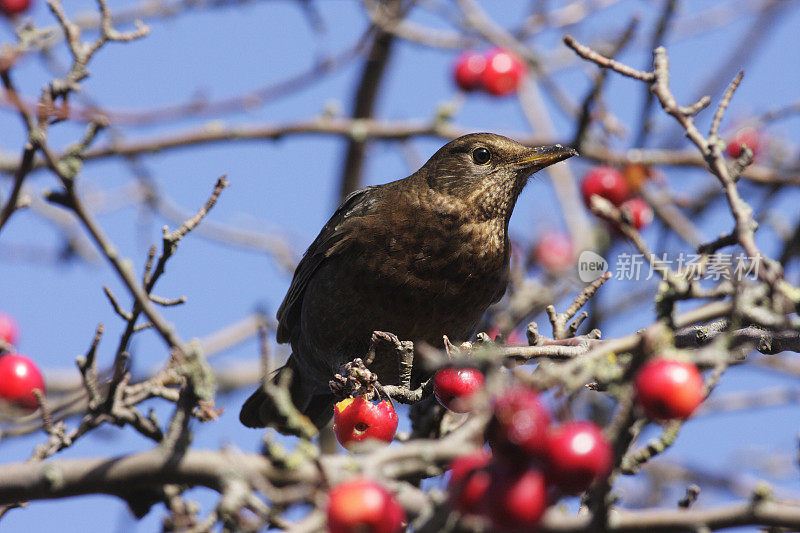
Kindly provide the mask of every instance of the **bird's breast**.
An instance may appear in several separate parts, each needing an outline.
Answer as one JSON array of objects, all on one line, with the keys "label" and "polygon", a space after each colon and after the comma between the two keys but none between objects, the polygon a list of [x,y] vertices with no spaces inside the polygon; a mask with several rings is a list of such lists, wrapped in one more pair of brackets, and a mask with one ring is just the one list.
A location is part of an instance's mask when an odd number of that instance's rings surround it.
[{"label": "bird's breast", "polygon": [[396,289],[426,299],[436,298],[441,300],[474,302],[473,306],[486,307],[505,289],[508,270],[508,243],[503,220],[479,221],[450,212],[440,213],[423,207],[416,209],[400,209],[390,212],[381,227],[383,231],[357,232],[358,247],[366,260],[362,262],[364,283],[393,284]]}]

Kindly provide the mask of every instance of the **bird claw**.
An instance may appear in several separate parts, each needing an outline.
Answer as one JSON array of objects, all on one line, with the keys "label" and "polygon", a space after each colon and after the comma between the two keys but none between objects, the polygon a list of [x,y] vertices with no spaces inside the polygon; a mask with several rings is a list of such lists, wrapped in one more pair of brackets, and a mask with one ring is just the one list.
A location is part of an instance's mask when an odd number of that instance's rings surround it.
[{"label": "bird claw", "polygon": [[379,386],[377,374],[369,370],[364,362],[361,358],[357,358],[341,366],[340,370],[329,383],[332,392],[338,397],[342,398],[353,397],[359,395],[364,395],[369,400],[373,399],[377,391],[375,386]]}]

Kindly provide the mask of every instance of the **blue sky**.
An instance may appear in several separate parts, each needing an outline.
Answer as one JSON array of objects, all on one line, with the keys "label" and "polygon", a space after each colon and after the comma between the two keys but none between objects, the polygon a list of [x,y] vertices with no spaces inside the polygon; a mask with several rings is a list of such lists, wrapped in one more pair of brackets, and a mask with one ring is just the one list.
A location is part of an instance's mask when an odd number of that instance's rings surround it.
[{"label": "blue sky", "polygon": [[[309,69],[318,56],[351,47],[368,24],[358,1],[314,2],[328,31],[317,34],[295,2],[256,1],[186,13],[177,18],[150,21],[151,35],[132,44],[109,44],[94,58],[83,90],[104,107],[121,110],[144,110],[184,102],[199,94],[212,99],[241,94]],[[301,254],[335,207],[344,140],[336,137],[292,136],[276,141],[233,142],[169,151],[140,159],[161,191],[190,212],[204,203],[217,177],[226,173],[231,184],[208,219],[281,235]],[[74,371],[74,357],[86,351],[98,321],[107,327],[99,352],[100,366],[110,363],[122,325],[103,296],[102,285],[109,285],[128,306],[122,287],[107,264],[56,264],[13,260],[8,252],[20,243],[54,249],[60,242],[56,231],[33,212],[16,213],[0,238],[0,309],[16,316],[21,328],[20,351],[34,358],[49,374]],[[187,304],[163,311],[184,338],[203,337],[262,308],[273,314],[288,285],[289,277],[265,254],[233,248],[193,235],[184,240],[155,291],[164,297],[187,296]],[[688,423],[668,457],[709,468],[729,468],[737,450],[754,448],[787,454],[795,450],[799,418],[796,406],[703,418]],[[430,119],[440,105],[458,96],[449,76],[457,52],[398,42],[377,107],[377,116],[387,119]],[[795,57],[800,10],[790,8],[770,27],[730,107],[726,125],[768,109],[796,102],[800,71]],[[282,123],[313,118],[334,103],[347,113],[361,63],[353,63],[290,95],[246,112],[122,129],[125,138],[136,139],[198,128],[218,118],[226,124]],[[158,508],[139,524],[132,522],[123,503],[111,497],[86,497],[54,502],[34,502],[28,509],[11,511],[2,521],[7,530],[38,529],[148,531],[158,528],[164,508]],[[747,31],[750,17],[712,31],[668,42],[674,92],[687,103]],[[539,49],[564,52],[559,39],[567,31],[586,41],[620,32],[634,12],[641,16],[639,40],[620,59],[643,69],[650,59],[643,50],[661,3],[623,0],[578,28],[545,33],[534,42]],[[141,271],[148,245],[160,242],[161,220],[130,206],[98,217],[122,253]],[[453,121],[474,131],[531,132],[516,99],[469,95]],[[543,175],[531,182],[519,201],[511,224],[512,235],[528,236],[564,224],[549,182]],[[226,410],[218,422],[195,426],[197,447],[217,448],[228,443],[250,452],[258,449],[261,433],[238,425],[238,407],[249,392],[244,390],[217,399]],[[58,456],[73,457],[125,454],[151,445],[130,429],[102,428]],[[364,177],[369,184],[401,178],[413,171],[400,145],[374,144],[369,151]],[[607,103],[622,122],[634,130],[645,86],[612,74],[605,94]],[[109,160],[87,163],[80,178],[83,191],[119,191],[133,180],[125,163]],[[730,370],[715,394],[778,385],[796,385],[796,381],[748,366]],[[148,331],[134,342],[133,374],[144,375],[167,359],[162,342]],[[51,76],[39,57],[29,56],[13,69],[14,78],[24,94],[33,97]],[[16,114],[0,109],[0,154],[19,154],[24,136]],[[688,196],[712,183],[709,175],[696,171],[664,169],[672,189]],[[588,90],[587,75],[595,68],[579,62],[556,77],[576,101]],[[606,337],[628,333],[652,321],[652,308],[643,307],[624,315],[603,330]],[[41,433],[0,443],[2,462],[22,461],[45,436]],[[500,0],[486,7],[501,24],[512,25],[522,17],[527,3]],[[798,191],[788,191],[773,205],[775,218],[787,224],[796,223]],[[697,222],[709,239],[730,229],[731,218],[720,208]],[[215,366],[258,357],[256,341],[249,341],[212,359]],[[789,150],[796,150],[800,121],[795,117],[772,125],[771,134],[787,139]],[[423,162],[443,143],[438,140],[422,139],[409,143],[410,159]],[[83,127],[66,124],[54,128],[49,141],[60,148],[79,137]],[[57,186],[51,175],[38,171],[27,180],[33,192]],[[667,120],[659,115],[657,140],[672,139],[686,145]],[[759,243],[769,252],[777,249],[776,232],[767,224],[759,233]],[[570,137],[575,127],[568,118],[554,111],[553,118],[562,140]],[[54,23],[41,0],[31,14],[38,25]],[[605,290],[610,301],[631,287],[614,281]],[[755,202],[764,192],[746,183],[741,186],[746,199]],[[0,20],[0,42],[13,41],[11,25]],[[86,12],[92,2],[67,2],[69,13]],[[568,163],[578,177],[590,166],[578,158]],[[163,421],[172,410],[162,402],[151,402]],[[441,20],[414,12],[415,21],[441,25]],[[655,243],[660,233],[654,229],[644,232],[649,242]],[[684,12],[711,4],[688,1]],[[705,130],[712,116],[709,110],[699,120]],[[68,58],[62,46],[55,54],[63,64]],[[200,493],[206,509],[215,500]],[[785,488],[800,491],[793,479]],[[113,9],[132,4],[114,1]],[[4,192],[9,180],[0,180]]]}]

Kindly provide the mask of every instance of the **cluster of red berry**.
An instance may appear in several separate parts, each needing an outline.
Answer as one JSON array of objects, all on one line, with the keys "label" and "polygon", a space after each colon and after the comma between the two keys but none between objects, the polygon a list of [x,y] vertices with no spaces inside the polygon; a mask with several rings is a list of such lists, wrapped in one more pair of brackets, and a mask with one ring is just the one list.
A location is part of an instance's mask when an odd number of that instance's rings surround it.
[{"label": "cluster of red berry", "polygon": [[[340,444],[350,451],[356,452],[368,449],[376,444],[392,442],[398,425],[398,416],[391,402],[387,400],[373,401],[366,400],[364,396],[343,399],[334,406],[334,432]],[[459,413],[464,413],[470,411],[472,395],[483,387],[484,379],[483,374],[477,370],[470,368],[459,369],[455,368],[445,368],[438,371],[434,377],[434,393],[438,401],[446,408]]]},{"label": "cluster of red berry", "polygon": [[[29,358],[17,353],[5,352],[0,348],[0,412],[8,416],[15,416],[29,414],[37,410],[39,405],[34,390],[38,390],[45,394],[45,384],[41,373],[33,361]],[[19,329],[14,319],[6,314],[0,312],[0,340],[5,344],[13,347],[17,342]]]},{"label": "cluster of red berry", "polygon": [[[578,421],[552,425],[550,415],[535,392],[525,387],[517,386],[505,392],[493,402],[493,416],[487,428],[486,439],[492,452],[483,449],[457,459],[452,464],[448,489],[450,506],[464,514],[483,516],[489,521],[493,530],[511,530],[535,528],[547,508],[562,495],[580,495],[597,480],[607,475],[613,465],[613,450],[600,428],[591,422]],[[647,363],[637,372],[635,383],[637,403],[649,417],[659,420],[686,419],[704,399],[703,380],[696,366],[687,362],[658,358]]]},{"label": "cluster of red berry", "polygon": [[[651,223],[654,217],[653,210],[647,202],[637,195],[646,180],[651,178],[651,168],[637,164],[625,165],[622,171],[610,166],[600,166],[594,167],[586,173],[581,184],[581,191],[586,206],[590,208],[591,196],[597,195],[606,199],[621,209],[627,218],[636,229],[642,229]],[[562,231],[549,231],[544,233],[530,252],[530,259],[548,273],[556,275],[561,274],[573,265],[575,261],[576,251],[570,235]]]},{"label": "cluster of red berry", "polygon": [[[492,452],[482,450],[458,458],[452,463],[448,489],[450,506],[462,513],[481,516],[488,520],[494,530],[511,530],[536,527],[547,507],[564,495],[580,495],[595,482],[608,474],[613,464],[613,450],[600,428],[591,422],[577,421],[554,425],[548,411],[534,390],[522,386],[513,386],[492,401],[492,417],[486,429],[486,440]],[[703,379],[697,368],[688,362],[658,358],[645,363],[635,375],[636,401],[647,415],[657,420],[686,419],[704,399]],[[406,515],[393,495],[377,482],[362,477],[336,485],[330,492],[328,507],[328,527],[332,533],[360,532],[391,533],[402,530]],[[370,402],[362,396],[341,400],[334,408],[334,430],[339,442],[350,451],[357,451],[370,444],[392,442],[398,425],[398,416],[389,400]],[[469,412],[484,386],[485,376],[475,368],[444,367],[433,376],[434,395],[442,406],[457,413]]]},{"label": "cluster of red berry", "polygon": [[[334,432],[340,444],[350,451],[360,451],[380,442],[388,443],[393,440],[398,424],[398,416],[391,402],[387,400],[369,401],[363,396],[343,399],[334,406]],[[484,379],[483,374],[477,370],[470,368],[459,369],[455,368],[445,368],[438,371],[434,377],[434,393],[438,401],[446,408],[459,413],[471,411],[471,396],[483,387]]]},{"label": "cluster of red berry", "polygon": [[[591,197],[596,194],[606,199],[625,212],[632,225],[637,229],[642,229],[653,221],[653,211],[647,202],[636,195],[640,192],[645,181],[651,177],[651,171],[649,167],[639,164],[628,164],[621,171],[611,166],[598,166],[593,168],[585,175],[581,185],[584,202],[589,208]],[[753,126],[742,126],[731,134],[727,144],[726,153],[733,158],[739,157],[743,144],[751,149],[756,158],[762,150],[764,144],[764,137],[761,131]]]},{"label": "cluster of red berry", "polygon": [[462,513],[487,517],[493,530],[532,528],[538,524],[548,505],[555,502],[561,494],[578,494],[584,491],[596,480],[608,474],[612,465],[613,452],[599,427],[590,422],[570,422],[553,426],[549,413],[536,392],[526,387],[515,386],[493,401],[492,418],[487,427],[486,438],[492,453],[482,450],[454,460],[448,487],[450,505]]},{"label": "cluster of red berry", "polygon": [[585,176],[582,182],[581,187],[584,201],[588,208],[591,204],[591,196],[597,195],[606,199],[626,213],[632,225],[637,229],[642,229],[653,221],[653,211],[647,202],[634,194],[641,189],[641,178],[640,167],[636,165],[626,169],[624,173],[614,167],[604,166],[598,166],[591,169]]},{"label": "cluster of red berry", "polygon": [[[360,478],[337,485],[330,491],[328,506],[328,527],[331,533],[347,533],[357,531],[377,533],[391,533],[402,530],[405,514],[393,495],[375,481]],[[334,432],[341,445],[350,451],[356,452],[364,450],[381,443],[388,443],[393,440],[398,424],[398,416],[390,401],[384,400],[372,402],[361,396],[341,400],[334,407]],[[443,368],[434,375],[434,393],[438,401],[445,407],[456,412],[463,413],[470,410],[472,396],[484,386],[484,375],[476,369]]]},{"label": "cluster of red berry", "polygon": [[485,53],[470,50],[464,52],[457,58],[453,73],[455,82],[462,90],[467,91],[483,90],[495,96],[502,96],[510,94],[516,91],[526,72],[525,64],[513,53],[502,49],[493,49]]}]

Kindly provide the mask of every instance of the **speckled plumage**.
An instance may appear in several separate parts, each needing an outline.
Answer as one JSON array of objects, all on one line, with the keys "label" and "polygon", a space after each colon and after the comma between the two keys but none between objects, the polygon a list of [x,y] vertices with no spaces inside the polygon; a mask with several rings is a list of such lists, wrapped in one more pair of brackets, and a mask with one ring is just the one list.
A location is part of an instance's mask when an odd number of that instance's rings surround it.
[{"label": "speckled plumage", "polygon": [[[532,172],[575,154],[571,149],[559,147],[529,148],[502,136],[482,133],[463,136],[442,147],[420,170],[404,179],[355,191],[340,206],[305,253],[278,313],[277,341],[291,343],[293,353],[286,366],[294,370],[291,392],[294,404],[319,426],[329,421],[333,409],[328,382],[343,363],[366,354],[373,330],[390,331],[400,338],[440,345],[444,334],[454,341],[468,340],[487,307],[503,295],[507,282],[510,251],[507,228],[517,198]],[[239,419],[250,428],[276,424],[268,397],[259,388],[244,405]],[[371,366],[385,385],[397,381],[397,362],[378,359]],[[490,160],[478,165],[475,154],[478,149],[489,150]]]}]

